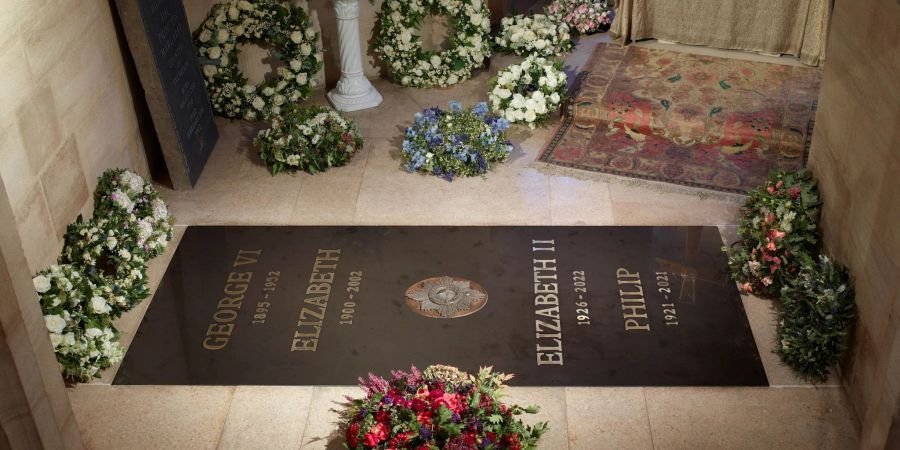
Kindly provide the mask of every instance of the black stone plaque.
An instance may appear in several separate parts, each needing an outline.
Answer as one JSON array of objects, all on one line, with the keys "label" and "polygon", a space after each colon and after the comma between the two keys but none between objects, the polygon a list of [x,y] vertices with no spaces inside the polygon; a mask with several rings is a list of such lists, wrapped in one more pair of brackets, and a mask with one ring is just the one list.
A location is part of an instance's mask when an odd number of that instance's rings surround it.
[{"label": "black stone plaque", "polygon": [[441,362],[472,371],[485,364],[516,375],[513,384],[543,386],[760,386],[768,384],[736,286],[726,275],[721,237],[716,227],[245,227],[189,226],[116,377],[115,384],[298,385],[354,384],[357,376]]},{"label": "black stone plaque", "polygon": [[141,82],[172,182],[176,189],[189,189],[195,184],[218,138],[210,103],[198,64],[182,1],[178,0],[116,0],[117,5],[131,52],[134,58]]}]

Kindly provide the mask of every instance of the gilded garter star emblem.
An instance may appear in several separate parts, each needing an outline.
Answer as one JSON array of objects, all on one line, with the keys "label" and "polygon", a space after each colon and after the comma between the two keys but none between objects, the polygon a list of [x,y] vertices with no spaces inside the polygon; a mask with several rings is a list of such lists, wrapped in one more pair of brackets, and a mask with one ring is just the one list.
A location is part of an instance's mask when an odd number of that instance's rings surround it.
[{"label": "gilded garter star emblem", "polygon": [[420,281],[409,287],[406,292],[406,302],[409,307],[418,313],[427,317],[454,318],[469,315],[481,309],[487,303],[487,292],[479,285],[469,280],[457,277],[441,276]]}]

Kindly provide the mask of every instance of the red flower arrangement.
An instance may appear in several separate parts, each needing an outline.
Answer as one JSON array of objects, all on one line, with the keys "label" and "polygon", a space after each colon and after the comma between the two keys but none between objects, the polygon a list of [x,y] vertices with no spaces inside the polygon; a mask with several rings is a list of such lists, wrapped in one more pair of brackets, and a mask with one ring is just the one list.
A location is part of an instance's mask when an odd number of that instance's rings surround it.
[{"label": "red flower arrangement", "polygon": [[526,426],[517,416],[523,413],[537,413],[538,407],[507,406],[497,400],[500,391],[512,376],[493,372],[490,367],[480,369],[477,375],[469,375],[452,367],[436,365],[428,367],[422,373],[412,366],[410,373],[394,370],[390,381],[372,374],[366,379],[360,379],[360,386],[367,395],[361,399],[348,398],[350,405],[342,414],[346,424],[346,446],[351,449],[512,449],[516,450],[534,448],[547,427],[547,423],[541,422],[533,426]]},{"label": "red flower arrangement", "polygon": [[794,172],[774,171],[769,177],[765,185],[749,192],[743,210],[743,216],[739,228],[740,239],[730,248],[725,248],[729,258],[728,262],[731,275],[740,285],[742,291],[770,298],[777,297],[788,276],[797,272],[800,266],[812,262],[817,240],[817,224],[821,205],[815,180],[808,171]]}]

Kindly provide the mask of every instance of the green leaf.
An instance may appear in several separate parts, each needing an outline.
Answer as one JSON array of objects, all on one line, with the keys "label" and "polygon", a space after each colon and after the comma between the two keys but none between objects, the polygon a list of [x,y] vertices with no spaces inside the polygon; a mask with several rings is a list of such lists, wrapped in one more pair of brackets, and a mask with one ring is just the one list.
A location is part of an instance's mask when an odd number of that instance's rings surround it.
[{"label": "green leaf", "polygon": [[676,82],[682,79],[682,78],[680,74],[676,74],[676,75],[671,77],[667,79],[670,82]]},{"label": "green leaf", "polygon": [[726,90],[731,88],[731,87],[725,80],[721,80],[720,79],[719,84],[722,88]]},{"label": "green leaf", "polygon": [[711,109],[709,115],[711,117],[715,114],[716,114],[722,111],[722,107],[716,106]]}]

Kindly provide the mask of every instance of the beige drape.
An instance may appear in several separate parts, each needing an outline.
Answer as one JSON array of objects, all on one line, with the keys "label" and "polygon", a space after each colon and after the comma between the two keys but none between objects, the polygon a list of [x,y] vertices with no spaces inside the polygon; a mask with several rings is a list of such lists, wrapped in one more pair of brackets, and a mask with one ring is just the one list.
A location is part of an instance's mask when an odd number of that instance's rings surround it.
[{"label": "beige drape", "polygon": [[737,49],[793,55],[799,57],[804,64],[815,66],[824,60],[826,37],[833,0],[617,0],[616,16],[611,31],[613,36],[626,42],[652,38],[688,44],[730,49]]}]

